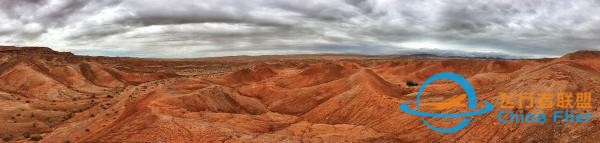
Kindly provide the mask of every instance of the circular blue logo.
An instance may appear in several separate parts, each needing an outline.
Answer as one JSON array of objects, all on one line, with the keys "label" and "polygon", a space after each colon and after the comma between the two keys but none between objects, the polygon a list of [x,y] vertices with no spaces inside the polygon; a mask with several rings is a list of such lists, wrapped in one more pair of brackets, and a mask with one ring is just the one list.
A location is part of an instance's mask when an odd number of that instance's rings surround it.
[{"label": "circular blue logo", "polygon": [[429,84],[437,80],[444,79],[452,80],[457,83],[465,90],[468,100],[468,110],[475,110],[477,106],[477,99],[475,91],[469,81],[460,75],[450,72],[443,72],[434,75],[426,80],[422,85],[419,90],[415,102],[416,106],[416,110],[409,108],[408,105],[412,100],[407,101],[400,105],[400,109],[406,113],[424,117],[447,118],[458,118],[465,117],[460,123],[452,127],[448,128],[439,128],[434,126],[429,123],[423,118],[420,119],[430,128],[438,132],[445,133],[451,133],[456,132],[462,129],[468,125],[473,119],[469,117],[487,113],[493,110],[494,106],[490,103],[482,100],[485,104],[485,107],[479,110],[461,113],[450,113],[452,114],[444,113],[433,113],[417,111],[420,106],[420,98],[423,91]]}]

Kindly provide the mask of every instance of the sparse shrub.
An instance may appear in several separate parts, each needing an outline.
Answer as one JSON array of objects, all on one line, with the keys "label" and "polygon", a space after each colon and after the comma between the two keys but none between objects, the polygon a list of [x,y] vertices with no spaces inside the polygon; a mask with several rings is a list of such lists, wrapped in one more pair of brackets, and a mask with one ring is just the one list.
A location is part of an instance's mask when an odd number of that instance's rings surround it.
[{"label": "sparse shrub", "polygon": [[42,139],[42,136],[38,134],[34,135],[31,135],[30,140],[34,141],[38,141]]},{"label": "sparse shrub", "polygon": [[73,112],[69,112],[68,114],[64,116],[64,119],[67,120],[73,117],[74,115],[74,113]]},{"label": "sparse shrub", "polygon": [[12,140],[12,135],[8,134],[4,134],[1,136],[3,141],[6,142],[8,142]]},{"label": "sparse shrub", "polygon": [[407,82],[406,80],[406,85],[409,86],[418,86],[418,83],[414,81],[410,80],[408,80]]},{"label": "sparse shrub", "polygon": [[30,138],[31,136],[31,132],[27,131],[26,130],[23,134],[23,137],[26,138]]}]

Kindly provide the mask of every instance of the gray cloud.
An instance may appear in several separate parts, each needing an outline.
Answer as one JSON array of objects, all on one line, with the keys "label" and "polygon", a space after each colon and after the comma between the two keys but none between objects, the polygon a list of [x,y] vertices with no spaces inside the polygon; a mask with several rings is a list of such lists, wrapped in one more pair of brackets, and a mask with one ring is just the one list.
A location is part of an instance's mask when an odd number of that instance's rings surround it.
[{"label": "gray cloud", "polygon": [[558,1],[538,0],[476,1],[464,0],[440,1],[404,0],[400,1],[386,0],[335,0],[331,1],[309,0],[252,0],[248,1],[226,0],[204,0],[200,1],[178,0],[167,1],[161,0],[76,0],[69,1],[56,0],[0,0],[0,39],[0,45],[28,45],[49,46],[60,51],[70,51],[81,54],[118,56],[161,57],[196,57],[242,55],[322,53],[381,54],[404,54],[429,53],[456,56],[550,57],[554,57],[577,50],[600,50],[600,2],[592,0]]}]

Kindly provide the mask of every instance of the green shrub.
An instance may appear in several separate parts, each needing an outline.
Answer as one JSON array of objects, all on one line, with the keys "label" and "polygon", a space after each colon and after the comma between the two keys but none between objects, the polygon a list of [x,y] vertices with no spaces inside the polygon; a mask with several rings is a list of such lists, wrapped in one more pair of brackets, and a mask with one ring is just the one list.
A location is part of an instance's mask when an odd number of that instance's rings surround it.
[{"label": "green shrub", "polygon": [[73,117],[74,115],[74,113],[72,112],[70,112],[62,118],[64,118],[64,120],[67,120]]},{"label": "green shrub", "polygon": [[410,80],[408,80],[407,82],[406,80],[406,85],[409,86],[418,86],[418,83],[414,81]]},{"label": "green shrub", "polygon": [[31,132],[27,131],[26,130],[23,134],[23,137],[26,138],[30,138],[31,136]]},{"label": "green shrub", "polygon": [[8,142],[12,140],[12,135],[8,134],[3,134],[1,137],[4,142]]},{"label": "green shrub", "polygon": [[38,134],[34,135],[31,135],[30,140],[34,141],[38,141],[42,139],[42,136]]}]

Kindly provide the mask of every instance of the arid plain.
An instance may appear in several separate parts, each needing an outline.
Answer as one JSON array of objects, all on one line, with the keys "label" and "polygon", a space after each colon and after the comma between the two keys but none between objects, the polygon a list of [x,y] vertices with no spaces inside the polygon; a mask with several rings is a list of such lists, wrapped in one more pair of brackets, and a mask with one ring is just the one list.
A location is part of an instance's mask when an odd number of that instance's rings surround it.
[{"label": "arid plain", "polygon": [[[21,48],[6,46],[0,48],[0,135],[5,142],[28,142],[36,140],[43,142],[283,142],[525,142],[597,142],[600,138],[600,120],[597,116],[588,123],[569,124],[549,123],[541,124],[499,123],[497,118],[498,108],[487,114],[475,117],[469,126],[458,132],[450,134],[437,133],[423,124],[420,117],[399,111],[399,104],[414,99],[419,86],[407,86],[408,81],[420,83],[438,72],[453,72],[466,77],[475,88],[478,98],[496,105],[500,103],[499,92],[525,91],[536,92],[566,92],[587,91],[593,93],[591,109],[577,109],[576,111],[599,115],[600,97],[600,51],[582,51],[568,54],[558,58],[512,60],[472,58],[447,58],[423,55],[417,56],[301,55],[277,56],[246,56],[188,59],[147,59],[141,58],[80,56],[65,52],[57,52],[48,48],[30,47]],[[423,96],[425,102],[447,99],[465,91],[454,83],[440,81],[427,87]],[[450,126],[460,120],[429,118],[426,119],[439,126]],[[453,108],[438,112],[457,113],[467,109]],[[546,112],[550,115],[552,110],[532,109],[527,112]]]}]

